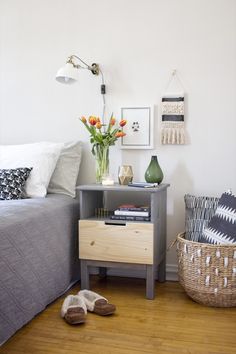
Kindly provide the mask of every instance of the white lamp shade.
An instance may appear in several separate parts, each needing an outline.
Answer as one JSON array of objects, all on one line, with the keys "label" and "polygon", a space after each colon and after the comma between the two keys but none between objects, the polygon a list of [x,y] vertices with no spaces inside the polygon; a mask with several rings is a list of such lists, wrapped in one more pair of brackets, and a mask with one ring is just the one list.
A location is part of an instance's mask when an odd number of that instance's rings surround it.
[{"label": "white lamp shade", "polygon": [[76,68],[70,63],[66,63],[66,65],[59,69],[56,75],[56,80],[62,83],[69,84],[71,84],[77,81],[78,79],[78,68]]}]

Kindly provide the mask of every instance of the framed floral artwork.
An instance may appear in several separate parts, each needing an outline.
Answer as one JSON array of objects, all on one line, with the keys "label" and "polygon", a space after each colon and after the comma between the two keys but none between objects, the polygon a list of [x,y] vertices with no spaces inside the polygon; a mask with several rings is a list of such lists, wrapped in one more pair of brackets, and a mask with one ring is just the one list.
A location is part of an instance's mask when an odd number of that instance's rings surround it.
[{"label": "framed floral artwork", "polygon": [[153,149],[153,107],[149,106],[143,107],[121,107],[121,118],[127,121],[124,131],[127,134],[121,138],[121,149]]}]

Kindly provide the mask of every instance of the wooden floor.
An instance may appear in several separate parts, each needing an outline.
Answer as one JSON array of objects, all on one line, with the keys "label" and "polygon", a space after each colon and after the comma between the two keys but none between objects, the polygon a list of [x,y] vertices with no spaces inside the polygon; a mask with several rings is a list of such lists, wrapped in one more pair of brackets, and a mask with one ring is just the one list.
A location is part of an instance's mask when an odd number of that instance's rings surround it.
[{"label": "wooden floor", "polygon": [[[194,302],[187,297],[177,282],[156,283],[156,300],[146,300],[144,296],[145,292],[145,280],[111,277],[103,280],[93,276],[92,283],[92,289],[106,297],[117,306],[117,313],[109,317],[102,317],[88,312],[86,324],[70,326],[61,318],[59,313],[64,297],[59,299],[18,332],[6,343],[0,349],[0,353],[14,354],[29,353],[49,353],[62,354],[66,353],[75,354],[79,353],[108,354],[172,353],[178,354],[183,353],[222,353],[227,354],[236,353],[236,308],[224,309],[205,307]],[[74,294],[79,291],[79,284],[67,293]]]}]

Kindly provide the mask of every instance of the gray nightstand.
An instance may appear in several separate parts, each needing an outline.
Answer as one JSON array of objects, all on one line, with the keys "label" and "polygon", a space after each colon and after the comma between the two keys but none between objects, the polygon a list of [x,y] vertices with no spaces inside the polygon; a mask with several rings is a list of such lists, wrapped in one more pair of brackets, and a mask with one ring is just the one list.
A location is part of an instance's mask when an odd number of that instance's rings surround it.
[{"label": "gray nightstand", "polygon": [[[146,296],[149,300],[154,298],[155,270],[158,270],[158,280],[161,282],[165,281],[166,275],[166,201],[168,184],[162,184],[155,188],[144,188],[124,186],[117,184],[110,186],[104,186],[97,184],[92,184],[88,185],[82,185],[78,187],[80,194],[79,248],[79,256],[81,263],[81,289],[89,289],[89,267],[93,266],[105,268],[121,268],[125,269],[129,268],[146,269]],[[151,212],[151,221],[143,222],[120,220],[111,220],[109,217],[103,218],[95,216],[97,209],[106,207],[110,210],[115,210],[119,205],[124,203],[144,205],[149,205]]]}]

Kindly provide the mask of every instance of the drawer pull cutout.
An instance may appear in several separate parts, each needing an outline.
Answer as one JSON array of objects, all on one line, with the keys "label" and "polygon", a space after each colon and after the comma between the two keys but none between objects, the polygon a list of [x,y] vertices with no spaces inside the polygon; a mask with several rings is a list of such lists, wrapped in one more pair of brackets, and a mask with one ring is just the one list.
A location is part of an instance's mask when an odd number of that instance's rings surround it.
[{"label": "drawer pull cutout", "polygon": [[121,226],[126,226],[126,223],[117,223],[113,221],[114,222],[107,221],[103,223],[105,223],[105,225]]}]

